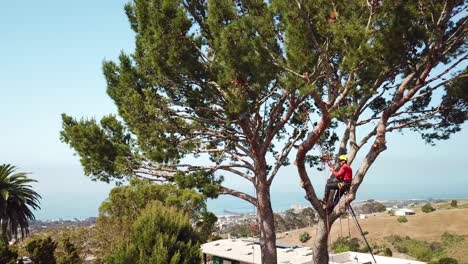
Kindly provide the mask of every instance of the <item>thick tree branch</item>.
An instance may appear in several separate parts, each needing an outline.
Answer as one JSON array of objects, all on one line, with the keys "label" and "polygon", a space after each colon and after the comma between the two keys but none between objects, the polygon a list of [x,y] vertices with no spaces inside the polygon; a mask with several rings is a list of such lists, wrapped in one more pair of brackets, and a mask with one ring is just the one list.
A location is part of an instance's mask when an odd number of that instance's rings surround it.
[{"label": "thick tree branch", "polygon": [[239,198],[248,202],[255,206],[257,206],[257,199],[252,196],[240,191],[235,190],[225,187],[222,186],[221,185],[219,194],[227,195],[231,195],[235,197]]}]

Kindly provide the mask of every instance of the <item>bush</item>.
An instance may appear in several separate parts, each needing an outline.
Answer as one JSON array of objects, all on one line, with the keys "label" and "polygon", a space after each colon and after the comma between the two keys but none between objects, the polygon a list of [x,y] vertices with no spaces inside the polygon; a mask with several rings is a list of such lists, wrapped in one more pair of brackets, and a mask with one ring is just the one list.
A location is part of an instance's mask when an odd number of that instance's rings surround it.
[{"label": "bush", "polygon": [[443,250],[443,246],[442,243],[438,242],[431,242],[429,245],[430,249],[433,251],[441,251]]},{"label": "bush", "polygon": [[450,205],[452,206],[450,207],[456,207],[454,208],[458,207],[458,205],[457,200],[452,200]]},{"label": "bush", "polygon": [[386,207],[382,204],[378,202],[374,201],[367,202],[358,208],[358,211],[359,213],[368,214],[379,212],[384,212],[386,209]]},{"label": "bush", "polygon": [[455,259],[448,257],[444,257],[446,258],[441,258],[438,263],[441,264],[458,264],[458,261]]},{"label": "bush", "polygon": [[390,248],[387,247],[387,249],[386,247],[383,253],[383,256],[389,256],[389,257],[393,256],[393,253]]},{"label": "bush", "polygon": [[405,223],[409,221],[407,220],[406,216],[399,216],[397,219],[397,221],[401,223]]},{"label": "bush", "polygon": [[305,232],[301,234],[299,238],[300,242],[304,243],[310,240],[311,237],[309,233],[307,232]]},{"label": "bush", "polygon": [[391,249],[385,245],[374,245],[372,246],[373,252],[374,254],[384,256],[393,256],[393,253]]},{"label": "bush", "polygon": [[406,254],[415,258],[418,260],[427,262],[432,260],[434,258],[443,254],[443,249],[439,245],[435,244],[430,244],[426,242],[413,239],[407,237],[403,238],[399,236],[391,236],[386,238],[395,248],[398,252]]},{"label": "bush", "polygon": [[79,253],[79,251],[75,245],[71,242],[69,238],[65,238],[62,242],[63,246],[63,251],[65,251],[61,254],[63,255],[58,258],[58,263],[61,264],[81,264],[85,262],[80,258]]},{"label": "bush", "polygon": [[0,237],[0,263],[11,264],[15,264],[17,259],[18,255],[16,251],[12,251],[8,246],[8,243],[4,241]]},{"label": "bush", "polygon": [[55,250],[57,247],[57,242],[53,241],[50,236],[44,239],[38,238],[31,241],[26,245],[26,249],[29,254],[30,259],[36,264],[55,264],[56,260],[54,254]]},{"label": "bush", "polygon": [[401,236],[397,235],[391,235],[384,238],[390,243],[394,245],[404,240],[403,239]]},{"label": "bush", "polygon": [[408,253],[408,248],[405,246],[401,245],[397,245],[395,246],[398,252],[401,253],[405,254]]},{"label": "bush", "polygon": [[432,212],[436,210],[434,207],[432,207],[430,203],[425,204],[421,209],[423,211],[421,212],[428,213]]},{"label": "bush", "polygon": [[359,239],[355,238],[345,237],[341,237],[343,238],[338,238],[332,245],[332,249],[333,249],[335,253],[340,253],[348,251],[353,251],[357,252],[360,251],[360,246]]},{"label": "bush", "polygon": [[129,240],[121,244],[114,254],[108,257],[105,263],[114,264],[128,263],[141,264],[152,263],[156,264],[177,263],[185,264],[201,262],[200,251],[200,238],[190,223],[188,217],[173,207],[166,207],[160,202],[156,201],[148,205],[134,224]]},{"label": "bush", "polygon": [[444,232],[441,237],[442,242],[446,247],[450,247],[454,245],[458,244],[464,240],[464,237],[459,235],[453,234],[446,232]]},{"label": "bush", "polygon": [[395,212],[393,210],[389,210],[388,213],[390,216],[395,216]]}]

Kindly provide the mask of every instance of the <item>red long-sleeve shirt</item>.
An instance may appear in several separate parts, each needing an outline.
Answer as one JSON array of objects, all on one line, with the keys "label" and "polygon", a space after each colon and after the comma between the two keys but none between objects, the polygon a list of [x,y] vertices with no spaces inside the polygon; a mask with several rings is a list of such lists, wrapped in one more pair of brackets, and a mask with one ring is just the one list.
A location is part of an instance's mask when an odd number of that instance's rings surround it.
[{"label": "red long-sleeve shirt", "polygon": [[347,181],[345,182],[350,182],[352,179],[352,168],[347,164],[342,165],[340,169],[337,173],[335,170],[330,171],[333,173],[334,177],[335,176],[340,180]]}]

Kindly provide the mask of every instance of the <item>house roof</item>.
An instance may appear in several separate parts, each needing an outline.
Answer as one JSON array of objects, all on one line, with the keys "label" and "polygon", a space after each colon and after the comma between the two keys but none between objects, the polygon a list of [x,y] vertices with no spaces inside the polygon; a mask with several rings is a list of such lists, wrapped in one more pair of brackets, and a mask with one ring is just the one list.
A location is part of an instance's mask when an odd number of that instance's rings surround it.
[{"label": "house roof", "polygon": [[[246,263],[253,264],[261,264],[261,254],[258,242],[248,239],[225,239],[210,242],[202,245],[202,252],[209,255],[216,256],[227,259],[234,260]],[[309,247],[304,247],[288,245],[289,247],[277,247],[278,264],[313,264],[313,250]],[[369,254],[353,252],[346,252],[338,254],[330,254],[330,264],[345,264],[374,263],[371,255]],[[415,261],[389,257],[375,256],[378,264],[423,264],[424,262]]]},{"label": "house roof", "polygon": [[[225,239],[210,242],[202,245],[202,252],[206,254],[248,263],[261,263],[261,253],[259,244],[247,239]],[[312,259],[312,252],[311,248],[304,247],[291,248],[277,248],[278,264],[310,264]]]}]

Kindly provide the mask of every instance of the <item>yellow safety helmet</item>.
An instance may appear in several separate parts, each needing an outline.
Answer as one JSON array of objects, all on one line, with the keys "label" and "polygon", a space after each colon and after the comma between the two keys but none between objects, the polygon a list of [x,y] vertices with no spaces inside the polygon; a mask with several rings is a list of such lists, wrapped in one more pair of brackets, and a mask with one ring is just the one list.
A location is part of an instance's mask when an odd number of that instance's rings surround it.
[{"label": "yellow safety helmet", "polygon": [[348,156],[346,155],[340,155],[339,158],[340,162],[342,160],[347,161],[348,160]]}]

